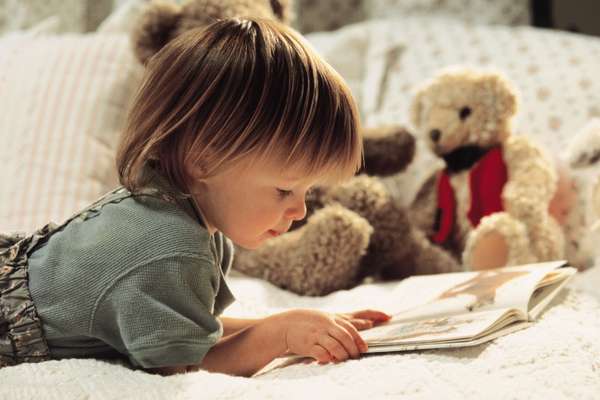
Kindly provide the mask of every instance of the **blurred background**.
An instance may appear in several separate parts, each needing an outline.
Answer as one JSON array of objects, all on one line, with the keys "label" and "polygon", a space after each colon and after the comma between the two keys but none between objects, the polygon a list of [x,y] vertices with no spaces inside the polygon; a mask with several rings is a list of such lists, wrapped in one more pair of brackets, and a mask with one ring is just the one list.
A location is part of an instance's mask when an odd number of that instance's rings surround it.
[{"label": "blurred background", "polygon": [[[600,25],[598,21],[600,14],[600,2],[596,0],[351,0],[295,0],[296,17],[295,27],[304,33],[335,30],[345,25],[370,19],[422,15],[439,15],[461,19],[467,22],[512,25],[530,25],[571,31],[592,35],[600,35]],[[55,16],[59,18],[60,32],[93,32],[107,16],[120,6],[131,1],[127,0],[0,0],[0,33],[20,29],[26,29],[51,16]],[[143,4],[146,0],[139,0],[134,3]]]}]

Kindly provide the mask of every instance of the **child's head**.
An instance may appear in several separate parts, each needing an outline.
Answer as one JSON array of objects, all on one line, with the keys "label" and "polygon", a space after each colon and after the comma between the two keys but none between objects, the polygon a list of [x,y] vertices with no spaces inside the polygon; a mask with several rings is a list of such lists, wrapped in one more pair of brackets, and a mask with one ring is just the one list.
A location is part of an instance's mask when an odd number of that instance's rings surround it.
[{"label": "child's head", "polygon": [[[314,183],[335,182],[354,175],[362,160],[362,139],[359,134],[356,106],[348,88],[338,74],[321,59],[297,33],[273,20],[221,20],[203,29],[189,31],[172,41],[150,60],[144,81],[131,110],[126,131],[120,146],[117,163],[122,184],[132,191],[142,185],[142,169],[151,159],[171,183],[184,193],[193,194],[209,222],[243,246],[252,247],[251,233],[236,235],[231,226],[234,222],[265,232],[286,230],[293,219],[304,217],[304,194]],[[258,215],[274,207],[279,210],[266,221]],[[276,202],[268,202],[260,190],[265,190]]]}]

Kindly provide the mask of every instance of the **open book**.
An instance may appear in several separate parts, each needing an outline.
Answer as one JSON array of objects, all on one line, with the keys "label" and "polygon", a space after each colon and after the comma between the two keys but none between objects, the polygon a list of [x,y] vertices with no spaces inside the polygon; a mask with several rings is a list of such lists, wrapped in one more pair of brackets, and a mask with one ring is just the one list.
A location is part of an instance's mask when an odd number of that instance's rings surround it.
[{"label": "open book", "polygon": [[479,344],[529,326],[576,272],[575,268],[570,267],[563,261],[557,261],[474,272],[464,272],[411,277],[402,281],[394,291],[404,298],[416,299],[415,303],[397,310],[382,310],[388,312],[392,311],[393,318],[387,323],[360,333],[369,345],[369,353],[470,346]]}]

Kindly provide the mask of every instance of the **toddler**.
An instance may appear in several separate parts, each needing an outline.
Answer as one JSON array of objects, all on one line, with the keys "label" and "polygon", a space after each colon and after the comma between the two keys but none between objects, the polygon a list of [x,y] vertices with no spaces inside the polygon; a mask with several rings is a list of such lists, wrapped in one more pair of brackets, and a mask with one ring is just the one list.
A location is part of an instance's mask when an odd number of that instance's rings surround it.
[{"label": "toddler", "polygon": [[136,367],[165,374],[199,369],[249,376],[280,355],[293,354],[312,357],[322,363],[357,357],[368,348],[357,331],[390,319],[387,314],[369,309],[348,314],[330,314],[309,310],[293,310],[254,320],[218,317],[233,300],[225,278],[233,258],[233,243],[251,249],[288,230],[293,221],[305,218],[305,195],[313,185],[337,182],[354,175],[362,162],[362,140],[359,134],[356,106],[344,81],[292,30],[271,20],[220,20],[205,28],[192,30],[174,39],[150,60],[143,82],[133,102],[116,159],[121,185],[60,225],[50,224],[27,237],[0,235],[0,366],[71,357],[103,358],[125,356]]}]

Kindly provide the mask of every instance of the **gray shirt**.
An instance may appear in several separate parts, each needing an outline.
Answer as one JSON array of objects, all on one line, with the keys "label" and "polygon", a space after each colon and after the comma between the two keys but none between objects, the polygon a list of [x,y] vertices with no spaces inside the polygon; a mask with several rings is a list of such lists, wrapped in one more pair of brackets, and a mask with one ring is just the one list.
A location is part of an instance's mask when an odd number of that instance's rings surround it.
[{"label": "gray shirt", "polygon": [[[234,299],[223,278],[232,264],[233,249],[231,242],[221,234],[210,235],[201,222],[191,200],[166,196],[134,195],[124,191],[120,194],[109,196],[96,207],[73,220],[52,236],[46,244],[33,252],[29,260],[29,280],[31,295],[43,325],[43,330],[53,357],[112,357],[120,354],[127,356],[134,365],[146,368],[166,366],[197,364],[222,335],[222,327],[217,317]],[[173,193],[165,180],[160,178],[154,181],[162,193]]]}]

